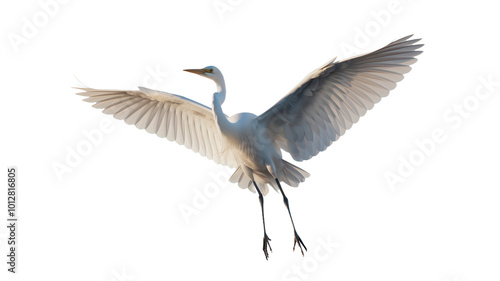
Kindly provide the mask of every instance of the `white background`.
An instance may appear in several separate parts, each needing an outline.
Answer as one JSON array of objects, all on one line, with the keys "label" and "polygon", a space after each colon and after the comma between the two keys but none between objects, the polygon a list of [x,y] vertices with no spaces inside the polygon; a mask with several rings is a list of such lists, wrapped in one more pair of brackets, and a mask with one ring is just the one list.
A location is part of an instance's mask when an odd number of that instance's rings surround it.
[{"label": "white background", "polygon": [[[500,249],[499,110],[499,82],[488,93],[480,79],[499,81],[498,10],[486,1],[474,1],[467,5],[454,1],[169,1],[69,1],[42,8],[49,0],[1,3],[1,119],[2,125],[1,168],[16,164],[19,170],[18,211],[18,274],[7,273],[7,228],[0,227],[0,279],[5,280],[423,280],[499,280]],[[179,94],[209,105],[215,88],[212,82],[181,70],[216,65],[224,74],[229,94],[223,107],[228,116],[243,111],[261,114],[311,71],[336,55],[339,59],[374,50],[410,33],[424,40],[423,55],[396,89],[326,151],[311,160],[298,165],[312,174],[298,189],[285,187],[298,231],[309,250],[303,258],[298,251],[292,252],[293,232],[281,196],[273,191],[265,197],[266,221],[273,251],[268,262],[262,252],[262,226],[258,196],[224,181],[232,172],[174,143],[146,133],[91,108],[71,87],[85,85],[96,88],[136,89],[139,84]],[[99,130],[103,136],[81,160],[58,178],[53,165],[67,165],[68,151],[88,142],[84,133]],[[434,129],[442,132],[444,139],[425,155],[415,143],[432,137]],[[2,220],[6,220],[6,184],[2,184],[0,209]],[[392,187],[385,178],[388,172],[403,177]],[[397,168],[410,159],[415,164],[401,175]],[[112,127],[104,133],[99,126],[108,119]],[[474,96],[476,89],[483,95],[481,100]],[[456,112],[466,103],[463,116]],[[188,216],[180,209],[193,208]]]}]

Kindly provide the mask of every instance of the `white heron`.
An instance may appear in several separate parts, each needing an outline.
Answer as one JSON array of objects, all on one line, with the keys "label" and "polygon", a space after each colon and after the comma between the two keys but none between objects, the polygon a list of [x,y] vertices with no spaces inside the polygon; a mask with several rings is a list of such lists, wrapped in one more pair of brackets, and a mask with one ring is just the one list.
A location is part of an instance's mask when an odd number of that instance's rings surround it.
[{"label": "white heron", "polygon": [[415,44],[421,39],[410,39],[411,35],[395,41],[371,53],[341,61],[331,60],[312,72],[287,95],[265,112],[258,116],[251,113],[240,113],[229,117],[224,114],[222,106],[226,98],[226,88],[223,76],[219,69],[213,66],[184,70],[213,80],[218,88],[213,96],[211,108],[184,97],[160,91],[139,87],[139,91],[105,90],[86,88],[78,88],[85,91],[77,94],[89,97],[85,101],[95,103],[93,107],[105,109],[102,111],[148,132],[178,143],[216,162],[236,169],[230,181],[259,194],[264,230],[263,249],[266,259],[268,259],[268,249],[272,252],[265,226],[263,196],[268,193],[268,184],[281,193],[292,223],[294,234],[294,248],[298,244],[304,256],[303,248],[308,250],[297,233],[290,211],[288,200],[281,186],[281,181],[295,188],[308,177],[309,173],[282,159],[282,150],[286,151],[297,161],[307,160],[323,151],[341,136],[383,97],[388,94],[411,68],[423,44]]}]

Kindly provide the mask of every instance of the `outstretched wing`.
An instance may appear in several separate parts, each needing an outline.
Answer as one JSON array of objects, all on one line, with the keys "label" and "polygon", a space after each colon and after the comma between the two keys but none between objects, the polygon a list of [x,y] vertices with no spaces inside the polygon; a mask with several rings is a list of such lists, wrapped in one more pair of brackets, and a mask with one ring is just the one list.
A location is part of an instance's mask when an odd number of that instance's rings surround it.
[{"label": "outstretched wing", "polygon": [[419,49],[423,44],[416,44],[420,39],[410,39],[411,35],[393,42],[375,52],[338,62],[330,61],[307,76],[298,86],[271,108],[258,117],[258,122],[267,128],[268,134],[275,139],[280,147],[291,154],[296,161],[307,160],[324,150],[341,136],[383,97],[387,96],[392,89],[396,88],[396,82],[403,80],[403,75],[411,70],[410,65],[417,61],[416,56],[422,53]]},{"label": "outstretched wing", "polygon": [[140,91],[101,90],[88,88],[77,88],[84,91],[77,94],[89,97],[83,100],[94,104],[94,108],[104,108],[103,113],[112,115],[116,118],[124,121],[148,132],[182,145],[218,163],[232,167],[237,167],[236,160],[229,150],[224,150],[221,137],[216,125],[210,108],[184,97],[164,92],[139,87]]}]

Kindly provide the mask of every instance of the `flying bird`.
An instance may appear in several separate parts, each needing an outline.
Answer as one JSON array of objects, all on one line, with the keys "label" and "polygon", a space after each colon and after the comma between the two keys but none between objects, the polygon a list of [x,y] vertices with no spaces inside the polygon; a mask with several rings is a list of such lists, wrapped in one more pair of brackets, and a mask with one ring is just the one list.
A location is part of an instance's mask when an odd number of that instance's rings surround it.
[{"label": "flying bird", "polygon": [[213,95],[211,108],[182,96],[142,87],[138,91],[106,90],[87,88],[77,88],[84,91],[77,94],[88,97],[83,101],[94,103],[93,107],[103,109],[104,114],[111,114],[116,118],[124,121],[148,132],[182,145],[218,163],[236,169],[230,180],[245,189],[258,193],[264,230],[263,250],[267,260],[271,251],[270,240],[266,231],[264,213],[264,197],[269,191],[268,185],[281,193],[293,227],[294,235],[293,251],[298,244],[303,255],[306,247],[296,230],[290,210],[288,200],[282,188],[281,183],[296,187],[309,176],[308,172],[282,159],[282,151],[289,153],[295,161],[307,160],[324,150],[340,137],[369,110],[395,87],[411,69],[410,65],[417,61],[416,56],[422,53],[419,49],[424,45],[416,43],[421,39],[411,39],[412,34],[395,41],[373,52],[341,61],[331,60],[313,71],[284,97],[273,106],[259,116],[249,113],[240,113],[229,117],[223,113],[222,105],[226,98],[226,88],[223,75],[217,67],[209,66],[199,69],[186,69],[185,71],[199,75],[215,82],[217,90]]}]

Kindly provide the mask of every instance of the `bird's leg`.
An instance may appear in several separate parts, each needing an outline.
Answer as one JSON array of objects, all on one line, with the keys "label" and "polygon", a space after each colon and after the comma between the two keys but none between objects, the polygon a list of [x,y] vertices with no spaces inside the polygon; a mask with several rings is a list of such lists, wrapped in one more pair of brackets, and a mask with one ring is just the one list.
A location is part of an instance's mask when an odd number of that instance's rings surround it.
[{"label": "bird's leg", "polygon": [[276,177],[276,182],[282,194],[284,203],[287,208],[292,224],[294,232],[294,243],[293,250],[295,250],[296,243],[297,244],[298,244],[300,248],[302,254],[304,257],[304,253],[302,247],[307,251],[307,247],[305,245],[302,241],[295,228],[292,216],[290,211],[289,204],[288,200],[282,188],[278,179]]},{"label": "bird's leg", "polygon": [[259,199],[261,207],[263,224],[264,233],[263,244],[263,249],[266,259],[267,260],[269,256],[268,251],[268,246],[269,248],[269,249],[272,253],[272,249],[269,242],[271,239],[267,236],[265,224],[264,211],[264,207],[263,196],[261,192],[255,182],[254,180],[253,183],[259,195]]}]

